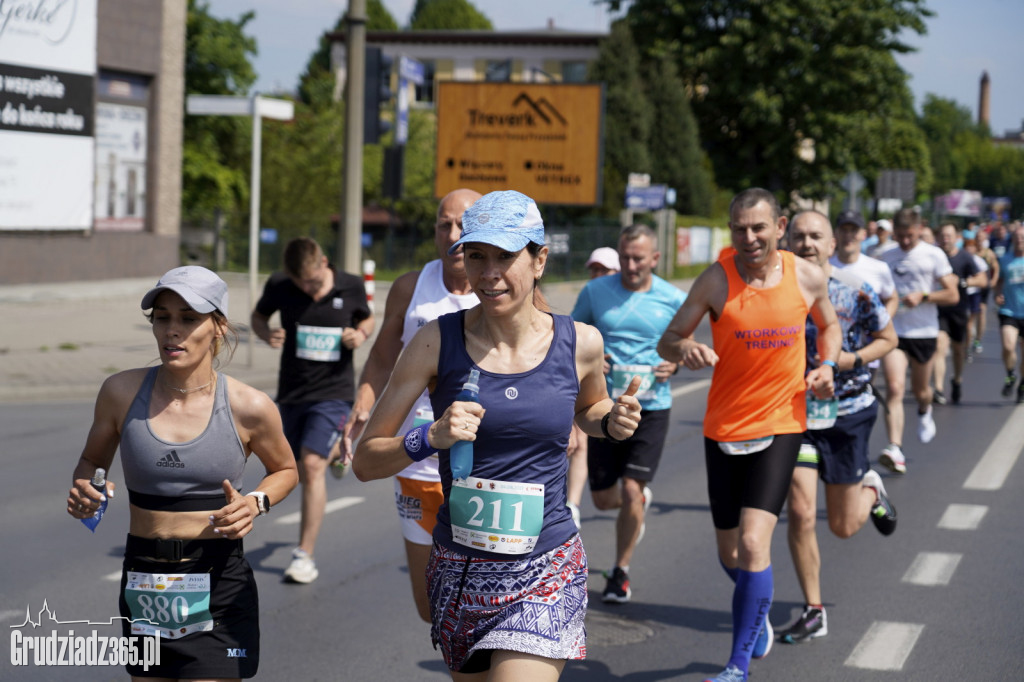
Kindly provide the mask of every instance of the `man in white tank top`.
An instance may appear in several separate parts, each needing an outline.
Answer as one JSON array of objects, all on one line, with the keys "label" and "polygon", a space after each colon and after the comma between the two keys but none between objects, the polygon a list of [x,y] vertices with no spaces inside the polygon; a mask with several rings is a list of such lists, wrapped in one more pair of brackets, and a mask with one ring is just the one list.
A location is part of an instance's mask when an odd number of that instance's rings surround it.
[{"label": "man in white tank top", "polygon": [[[344,431],[345,459],[350,462],[354,449],[352,444],[361,433],[376,400],[383,390],[402,350],[422,326],[442,315],[477,305],[478,299],[471,289],[467,278],[461,249],[453,255],[448,255],[448,249],[461,237],[463,212],[482,195],[469,189],[456,189],[440,201],[435,225],[434,240],[439,257],[425,265],[422,270],[405,273],[392,284],[386,303],[383,322],[363,370],[351,414]],[[398,514],[401,520],[413,593],[419,616],[429,624],[430,617],[425,575],[430,553],[436,513],[444,498],[438,470],[438,459],[435,455],[411,464],[395,478],[395,497]],[[419,424],[434,421],[428,394],[424,392],[398,432],[404,432]]]}]

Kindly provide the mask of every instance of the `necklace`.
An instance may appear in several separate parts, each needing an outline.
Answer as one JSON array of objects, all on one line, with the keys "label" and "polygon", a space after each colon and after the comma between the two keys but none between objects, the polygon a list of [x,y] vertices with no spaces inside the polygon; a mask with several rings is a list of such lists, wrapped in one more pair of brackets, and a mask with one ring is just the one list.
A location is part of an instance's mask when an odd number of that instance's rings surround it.
[{"label": "necklace", "polygon": [[216,377],[214,374],[209,382],[200,386],[187,388],[181,388],[173,386],[161,379],[161,383],[167,388],[184,395],[199,391],[211,385],[214,381]]}]

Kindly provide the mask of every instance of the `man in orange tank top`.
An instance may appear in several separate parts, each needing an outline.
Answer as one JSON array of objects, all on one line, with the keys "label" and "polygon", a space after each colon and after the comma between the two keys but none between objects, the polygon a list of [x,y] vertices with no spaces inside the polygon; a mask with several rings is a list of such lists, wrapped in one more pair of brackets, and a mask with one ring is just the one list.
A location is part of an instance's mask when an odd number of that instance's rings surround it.
[{"label": "man in orange tank top", "polygon": [[[834,395],[833,374],[841,348],[841,329],[828,296],[827,281],[820,268],[777,248],[788,224],[773,194],[756,187],[737,194],[730,204],[730,231],[734,250],[702,272],[658,344],[658,352],[665,360],[680,362],[692,370],[714,367],[704,424],[708,488],[720,563],[734,583],[732,652],[725,670],[710,682],[740,682],[747,679],[750,659],[765,657],[774,641],[769,616],[773,593],[770,551],[772,535],[787,494],[806,421],[806,394],[809,389],[820,400]],[[823,363],[805,375],[805,322],[808,313],[819,330],[817,349]],[[710,315],[714,348],[696,341],[692,336],[706,313]]]}]

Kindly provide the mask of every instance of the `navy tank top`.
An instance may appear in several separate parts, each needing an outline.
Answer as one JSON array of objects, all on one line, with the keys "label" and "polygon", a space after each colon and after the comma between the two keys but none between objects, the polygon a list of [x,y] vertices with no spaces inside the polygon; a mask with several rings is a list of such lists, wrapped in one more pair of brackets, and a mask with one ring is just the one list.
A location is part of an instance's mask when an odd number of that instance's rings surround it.
[{"label": "navy tank top", "polygon": [[141,508],[159,511],[203,511],[220,509],[226,503],[221,481],[228,479],[237,491],[241,486],[246,454],[234,423],[228,399],[226,377],[218,372],[213,410],[207,428],[193,440],[182,443],[168,442],[155,435],[150,427],[148,416],[151,396],[159,367],[153,367],[147,373],[128,411],[121,429],[120,454],[130,503]]},{"label": "navy tank top", "polygon": [[545,553],[563,544],[578,532],[566,503],[567,448],[574,417],[579,384],[575,361],[576,331],[570,316],[553,315],[554,333],[548,353],[540,364],[525,373],[497,374],[479,368],[466,352],[463,328],[465,314],[465,310],[439,317],[441,341],[436,388],[430,397],[435,417],[440,417],[451,404],[467,379],[471,368],[479,369],[479,401],[487,411],[481,422],[474,445],[473,477],[544,485],[544,521],[536,546],[530,554],[516,555],[498,554],[453,542],[448,503],[452,483],[449,450],[439,450],[440,471],[445,500],[439,510],[433,537],[440,545],[468,556],[493,560],[519,560]]}]

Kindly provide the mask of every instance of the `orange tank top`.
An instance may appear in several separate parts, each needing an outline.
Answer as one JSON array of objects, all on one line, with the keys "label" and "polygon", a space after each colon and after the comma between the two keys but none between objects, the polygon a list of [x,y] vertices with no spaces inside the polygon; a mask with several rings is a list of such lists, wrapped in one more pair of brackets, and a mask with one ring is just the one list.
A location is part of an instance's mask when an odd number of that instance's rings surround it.
[{"label": "orange tank top", "polygon": [[782,434],[801,433],[805,430],[806,412],[804,371],[806,362],[805,323],[809,310],[797,281],[795,257],[791,252],[780,251],[783,274],[780,283],[765,290],[748,286],[739,275],[733,256],[719,260],[728,277],[727,299],[719,319],[711,322],[714,349],[720,358],[714,369],[704,422],[704,436],[717,441],[740,441]]}]

